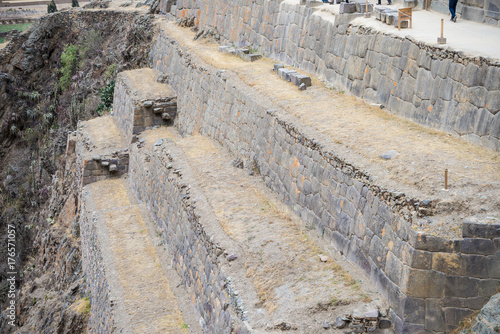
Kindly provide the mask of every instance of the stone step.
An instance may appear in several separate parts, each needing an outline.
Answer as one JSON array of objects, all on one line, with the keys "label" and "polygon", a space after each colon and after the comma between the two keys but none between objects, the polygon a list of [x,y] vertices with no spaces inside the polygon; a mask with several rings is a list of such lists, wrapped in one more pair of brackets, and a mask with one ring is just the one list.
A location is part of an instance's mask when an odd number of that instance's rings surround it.
[{"label": "stone step", "polygon": [[147,128],[157,125],[168,125],[172,123],[177,113],[177,98],[175,93],[169,85],[157,81],[155,73],[152,69],[146,68],[120,72],[116,80],[113,105],[113,114],[118,119],[121,126],[129,138],[143,131]]},{"label": "stone step", "polygon": [[191,317],[192,308],[185,308],[181,311],[182,304],[186,306],[187,300],[178,301],[178,297],[174,294],[175,288],[179,283],[168,271],[168,259],[163,258],[159,248],[154,246],[159,242],[145,206],[139,204],[126,178],[99,181],[86,186],[83,191],[83,199],[81,226],[83,244],[83,267],[88,276],[88,293],[91,299],[91,312],[90,327],[104,333],[118,332],[123,333],[198,333],[202,330]]},{"label": "stone step", "polygon": [[[384,308],[385,302],[370,283],[355,281],[349,276],[362,277],[360,269],[346,261],[321,236],[322,231],[312,230],[277,197],[264,183],[251,162],[237,159],[221,146],[210,139],[201,135],[183,137],[173,128],[160,128],[143,132],[131,150],[131,181],[140,198],[147,203],[167,235],[190,235],[182,230],[188,225],[197,226],[201,224],[215,246],[206,247],[209,258],[216,259],[208,265],[205,258],[192,259],[192,263],[205,263],[201,271],[211,271],[210,277],[231,277],[230,289],[226,290],[229,300],[234,300],[236,315],[257,333],[265,331],[276,332],[281,328],[295,328],[302,333],[315,333],[323,330],[323,320],[328,324],[334,322],[336,316],[370,308]],[[169,212],[178,212],[180,205],[173,199],[169,199],[175,192],[170,184],[176,184],[183,189],[184,207],[194,207],[193,217],[200,217],[196,224],[170,216]],[[179,246],[174,252],[179,254],[179,259],[174,259],[179,272],[201,270],[189,262],[189,248]],[[224,284],[216,279],[211,288],[219,296],[225,293],[217,288]],[[166,241],[174,248],[173,241],[177,236]],[[218,305],[223,302],[211,300],[211,304]],[[215,324],[221,321],[216,317],[211,317]],[[182,239],[176,242],[182,244],[188,243]],[[205,250],[198,249],[198,253],[204,254]],[[207,325],[209,332],[214,328]],[[201,289],[207,289],[202,282]],[[221,312],[216,308],[214,314]]]}]

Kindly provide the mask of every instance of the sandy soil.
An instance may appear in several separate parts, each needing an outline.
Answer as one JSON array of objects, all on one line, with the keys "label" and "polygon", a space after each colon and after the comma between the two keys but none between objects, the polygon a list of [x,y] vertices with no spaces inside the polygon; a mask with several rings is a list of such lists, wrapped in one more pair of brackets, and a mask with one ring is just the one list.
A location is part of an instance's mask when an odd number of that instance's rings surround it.
[{"label": "sandy soil", "polygon": [[[264,99],[268,99],[280,107],[283,114],[294,117],[304,132],[324,144],[326,148],[371,175],[375,183],[389,190],[403,191],[407,196],[423,200],[432,200],[439,202],[433,216],[419,219],[414,229],[449,237],[460,237],[460,225],[464,218],[469,218],[482,222],[500,222],[500,154],[472,145],[450,135],[430,129],[393,115],[346,94],[328,89],[323,83],[313,76],[313,86],[303,92],[298,91],[296,86],[281,79],[271,71],[273,61],[267,58],[250,64],[234,56],[218,53],[218,45],[207,41],[193,41],[194,32],[160,18],[162,28],[183,45],[206,62],[218,68],[230,70],[238,75],[241,80],[253,88]],[[378,156],[388,150],[396,150],[400,153],[391,160],[384,160]],[[444,169],[449,169],[449,190],[444,190]]]}]

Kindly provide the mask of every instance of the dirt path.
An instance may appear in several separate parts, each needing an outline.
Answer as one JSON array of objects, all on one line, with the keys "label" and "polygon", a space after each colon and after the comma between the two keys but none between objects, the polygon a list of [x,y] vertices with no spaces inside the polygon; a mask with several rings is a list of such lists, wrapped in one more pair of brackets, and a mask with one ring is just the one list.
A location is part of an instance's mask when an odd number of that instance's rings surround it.
[{"label": "dirt path", "polygon": [[[216,44],[206,41],[193,41],[194,33],[188,29],[178,27],[174,23],[159,19],[163,30],[206,62],[218,68],[230,70],[237,74],[241,80],[256,90],[258,94],[281,107],[285,114],[293,116],[316,139],[325,144],[325,148],[372,175],[375,183],[389,190],[395,189],[420,200],[437,199],[442,202],[437,214],[429,219],[433,223],[415,228],[450,237],[459,237],[459,226],[464,218],[471,217],[480,221],[500,221],[500,154],[472,145],[450,135],[435,131],[387,113],[351,96],[326,88],[324,84],[312,75],[314,85],[303,92],[298,91],[296,86],[281,79],[271,71],[273,61],[265,59],[252,63],[245,62],[237,57],[219,53]],[[444,168],[449,170],[451,188],[447,191],[443,190]],[[399,152],[392,160],[384,160],[378,156],[388,150],[395,150]]]},{"label": "dirt path", "polygon": [[[191,321],[190,331],[181,312],[177,299],[172,290],[170,279],[154,245],[152,236],[154,232],[146,210],[138,204],[131,190],[127,179],[110,179],[94,183],[86,187],[94,206],[86,210],[96,210],[100,221],[104,226],[100,235],[104,244],[103,255],[108,265],[108,280],[112,277],[117,280],[110,282],[112,286],[121,288],[111,290],[115,302],[125,313],[120,312],[118,323],[122,321],[129,325],[125,327],[131,333],[201,333],[200,329]],[[191,307],[187,313],[193,313]]]},{"label": "dirt path", "polygon": [[[308,226],[303,226],[303,222],[281,202],[273,192],[266,187],[259,176],[249,176],[246,171],[232,166],[232,156],[221,146],[210,139],[200,135],[183,138],[172,128],[162,128],[141,133],[147,148],[159,138],[171,138],[183,152],[182,156],[176,155],[176,159],[186,159],[190,172],[183,169],[183,177],[194,188],[200,189],[221,228],[212,234],[217,241],[229,237],[232,242],[231,252],[237,256],[236,260],[226,263],[225,273],[232,277],[244,303],[250,325],[258,332],[266,331],[274,332],[276,324],[284,322],[297,328],[296,333],[310,333],[322,331],[323,320],[333,322],[335,316],[358,310],[373,308],[385,309],[385,302],[368,280],[356,280],[351,277],[364,277],[359,268],[342,259],[326,241],[321,238],[317,231]],[[326,262],[320,261],[320,255],[328,256]]]}]

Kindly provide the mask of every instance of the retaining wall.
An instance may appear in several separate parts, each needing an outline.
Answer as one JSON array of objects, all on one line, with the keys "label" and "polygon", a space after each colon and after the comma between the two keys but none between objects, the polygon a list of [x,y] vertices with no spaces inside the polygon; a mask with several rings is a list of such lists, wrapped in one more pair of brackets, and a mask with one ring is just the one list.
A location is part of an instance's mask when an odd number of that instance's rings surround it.
[{"label": "retaining wall", "polygon": [[87,328],[87,333],[111,333],[115,332],[113,328],[114,323],[113,320],[112,306],[109,294],[110,289],[106,278],[103,259],[101,254],[101,246],[99,242],[96,224],[98,222],[85,207],[85,196],[82,196],[82,203],[79,220],[82,246],[82,264],[86,279],[85,290],[85,295],[90,297],[91,308]]},{"label": "retaining wall", "polygon": [[[463,317],[480,308],[500,285],[500,242],[499,227],[486,228],[481,235],[464,233],[465,239],[451,240],[416,233],[411,227],[411,217],[425,204],[417,199],[406,198],[404,194],[389,192],[372,184],[368,176],[322,148],[322,144],[310,139],[307,128],[281,112],[229,72],[220,71],[206,64],[163,33],[159,38],[153,50],[153,63],[156,69],[169,75],[170,83],[179,97],[177,125],[181,133],[200,133],[216,139],[237,155],[247,159],[246,165],[256,165],[268,186],[279,194],[285,203],[333,243],[335,247],[360,266],[376,284],[391,306],[397,333],[420,333],[450,331]],[[150,203],[159,202],[162,197],[168,198],[175,188],[164,193],[157,190],[144,191]],[[145,181],[134,181],[137,187],[147,185]],[[157,205],[165,212],[169,212],[168,205]],[[154,187],[164,187],[158,182],[149,182]],[[151,168],[152,174],[160,168]],[[133,170],[132,175],[142,173]]]},{"label": "retaining wall", "polygon": [[238,0],[234,1],[178,0],[167,13],[167,0],[160,0],[160,12],[165,13],[171,18],[195,18],[194,24],[200,28],[213,27],[219,31],[224,43],[233,43],[239,46],[249,45],[256,48],[266,56],[282,61],[315,74],[339,90],[350,92],[369,101],[382,104],[391,112],[432,128],[439,129],[495,151],[500,151],[500,63],[496,60],[467,56],[462,52],[457,52],[419,42],[409,37],[404,38],[349,24],[350,16],[322,13],[313,8],[278,0]]},{"label": "retaining wall", "polygon": [[83,181],[82,185],[84,185],[106,179],[112,176],[120,176],[128,172],[129,160],[129,152],[118,152],[120,153],[102,154],[90,159],[83,161],[83,175],[82,179]]},{"label": "retaining wall", "polygon": [[[132,139],[132,135],[137,134],[143,131],[147,128],[157,125],[166,125],[174,119],[176,114],[176,96],[168,86],[155,82],[154,74],[151,69],[137,69],[139,70],[126,71],[119,74],[116,81],[114,95],[113,114],[118,120],[125,133],[127,138]],[[134,82],[138,81],[143,85],[139,86]]]},{"label": "retaining wall", "polygon": [[173,143],[163,138],[163,144],[143,148],[141,143],[133,144],[131,151],[130,182],[139,199],[146,203],[153,218],[160,229],[173,261],[173,266],[182,278],[185,289],[191,297],[195,311],[200,318],[201,324],[205,333],[231,333],[234,324],[237,333],[246,333],[243,324],[239,325],[239,319],[230,312],[232,300],[227,290],[228,283],[220,268],[218,257],[223,252],[210,239],[199,220],[200,215],[190,197],[190,187],[183,182],[182,173],[183,167],[175,158],[175,154],[171,154],[169,147],[174,147]]}]

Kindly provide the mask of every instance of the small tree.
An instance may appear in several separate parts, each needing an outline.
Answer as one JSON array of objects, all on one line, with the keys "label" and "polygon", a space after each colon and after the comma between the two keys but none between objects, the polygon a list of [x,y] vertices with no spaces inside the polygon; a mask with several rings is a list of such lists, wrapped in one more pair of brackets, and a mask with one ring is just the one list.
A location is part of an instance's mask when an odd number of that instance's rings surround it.
[{"label": "small tree", "polygon": [[50,0],[52,1],[47,5],[47,10],[49,14],[52,13],[56,12],[58,11],[54,0]]},{"label": "small tree", "polygon": [[79,5],[78,0],[72,0],[72,7],[79,7]]}]

